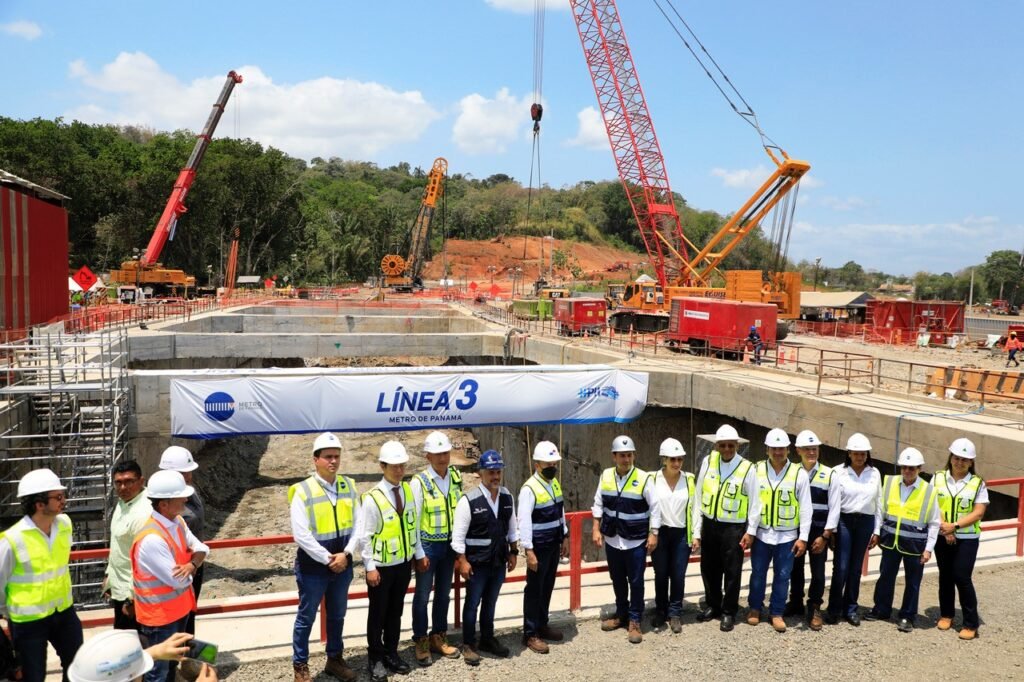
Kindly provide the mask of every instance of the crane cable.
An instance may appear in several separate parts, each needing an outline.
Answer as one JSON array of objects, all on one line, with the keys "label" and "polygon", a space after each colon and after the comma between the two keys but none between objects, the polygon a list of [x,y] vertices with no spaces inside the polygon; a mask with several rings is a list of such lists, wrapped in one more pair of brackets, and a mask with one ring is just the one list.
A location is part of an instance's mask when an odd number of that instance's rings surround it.
[{"label": "crane cable", "polygon": [[[542,95],[545,9],[545,0],[534,0],[533,102],[530,108],[531,118],[533,122],[533,129],[530,167],[523,247],[523,259],[526,259],[528,238],[532,206],[532,202],[534,171],[536,168],[538,194],[541,186],[541,167],[540,124],[543,114]],[[538,279],[542,278],[543,262],[539,269]]]}]

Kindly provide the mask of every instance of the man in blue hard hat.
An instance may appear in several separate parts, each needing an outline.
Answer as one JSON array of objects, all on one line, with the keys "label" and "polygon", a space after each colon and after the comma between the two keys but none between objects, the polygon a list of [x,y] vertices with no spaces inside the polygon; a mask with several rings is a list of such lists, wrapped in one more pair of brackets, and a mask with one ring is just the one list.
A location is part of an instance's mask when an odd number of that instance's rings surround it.
[{"label": "man in blue hard hat", "polygon": [[[515,570],[518,554],[518,532],[512,494],[501,484],[504,465],[501,454],[494,450],[487,450],[481,456],[479,462],[480,486],[465,494],[457,503],[452,531],[452,547],[457,554],[456,567],[466,584],[466,594],[463,612],[463,658],[468,665],[479,666],[481,658],[478,652],[483,651],[502,658],[508,657],[510,652],[494,635],[494,619],[496,602],[507,571]],[[480,608],[480,639],[476,636],[477,608]]]},{"label": "man in blue hard hat", "polygon": [[764,347],[764,344],[756,326],[751,326],[746,340],[746,345],[754,351],[754,365],[761,365],[761,354]]}]

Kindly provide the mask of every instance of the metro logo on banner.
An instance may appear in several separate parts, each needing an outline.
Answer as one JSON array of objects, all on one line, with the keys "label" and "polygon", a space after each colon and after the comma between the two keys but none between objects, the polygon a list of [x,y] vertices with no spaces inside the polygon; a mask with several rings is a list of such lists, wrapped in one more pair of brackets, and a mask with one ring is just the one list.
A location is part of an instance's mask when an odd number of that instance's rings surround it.
[{"label": "metro logo on banner", "polygon": [[629,422],[641,414],[647,402],[648,374],[600,366],[536,366],[523,369],[487,366],[462,368],[458,373],[448,368],[314,369],[150,371],[146,374],[171,374],[171,435],[188,438],[215,438],[229,435],[318,432],[323,431],[376,431],[525,424]]},{"label": "metro logo on banner", "polygon": [[72,279],[81,287],[83,291],[88,292],[91,288],[98,281],[98,277],[86,266],[83,265],[81,268],[72,275]]}]

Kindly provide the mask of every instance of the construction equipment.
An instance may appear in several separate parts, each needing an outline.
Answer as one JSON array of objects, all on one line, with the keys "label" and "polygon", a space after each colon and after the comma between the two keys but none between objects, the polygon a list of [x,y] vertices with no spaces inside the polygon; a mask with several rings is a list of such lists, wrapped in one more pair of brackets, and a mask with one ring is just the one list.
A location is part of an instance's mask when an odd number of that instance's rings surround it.
[{"label": "construction equipment", "polygon": [[434,162],[426,185],[418,214],[410,230],[407,255],[404,257],[398,254],[386,254],[381,261],[381,270],[384,276],[384,286],[392,287],[395,292],[410,292],[423,289],[422,271],[425,265],[430,229],[437,202],[443,195],[448,164],[445,158],[438,157]]},{"label": "construction equipment", "polygon": [[558,325],[558,334],[566,336],[600,336],[606,328],[607,306],[603,298],[560,298],[554,300],[553,318]]},{"label": "construction equipment", "polygon": [[160,218],[143,255],[136,260],[122,262],[120,269],[111,270],[110,281],[119,285],[119,294],[134,289],[134,301],[139,302],[149,296],[181,296],[188,297],[194,293],[196,282],[195,277],[187,274],[181,270],[164,268],[158,261],[167,241],[173,239],[178,220],[188,210],[184,203],[194,181],[197,169],[202,160],[234,87],[243,81],[242,76],[234,71],[230,71],[203,129],[197,137],[195,145],[187,162],[180,172]]},{"label": "construction equipment", "polygon": [[233,293],[236,282],[236,276],[238,252],[240,233],[239,227],[234,227],[233,236],[229,253],[226,270],[225,293],[225,297],[230,297]]},{"label": "construction equipment", "polygon": [[[656,281],[627,285],[619,305],[610,316],[614,329],[658,332],[667,328],[671,298],[685,296],[775,303],[782,318],[798,318],[800,274],[741,271],[722,275],[718,266],[796,186],[810,166],[807,162],[794,160],[764,137],[751,110],[749,115],[777,169],[703,248],[697,248],[684,234],[667,174],[666,167],[615,0],[569,0],[618,171],[655,273]],[[787,241],[793,213],[785,203],[772,233],[779,235],[776,263],[783,263],[782,238]]]}]

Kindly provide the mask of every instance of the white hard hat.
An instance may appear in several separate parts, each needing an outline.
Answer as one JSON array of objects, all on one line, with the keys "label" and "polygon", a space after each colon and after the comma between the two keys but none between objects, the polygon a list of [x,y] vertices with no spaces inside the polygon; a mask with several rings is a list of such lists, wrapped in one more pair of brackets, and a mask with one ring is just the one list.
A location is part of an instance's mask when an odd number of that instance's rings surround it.
[{"label": "white hard hat", "polygon": [[170,470],[162,470],[156,472],[149,478],[146,489],[147,496],[151,499],[174,499],[191,497],[195,492],[194,488],[186,484],[181,472]]},{"label": "white hard hat", "polygon": [[971,440],[962,437],[953,441],[949,448],[950,453],[959,457],[972,460],[976,459],[976,450],[975,446]]},{"label": "white hard hat", "polygon": [[846,444],[846,451],[863,452],[870,452],[872,448],[869,439],[861,433],[854,433],[849,438]]},{"label": "white hard hat", "polygon": [[154,660],[142,647],[138,633],[133,630],[111,630],[89,638],[80,648],[67,672],[68,679],[72,682],[130,682],[150,671],[154,666]]},{"label": "white hard hat", "polygon": [[897,461],[897,466],[923,466],[925,462],[923,455],[917,448],[909,447],[903,450],[900,454]]},{"label": "white hard hat", "polygon": [[722,441],[739,441],[739,435],[735,428],[727,424],[718,428],[715,435],[715,439],[716,443]]},{"label": "white hard hat", "polygon": [[379,462],[387,464],[403,464],[408,462],[409,458],[405,448],[399,441],[387,441],[381,447],[379,453]]},{"label": "white hard hat", "polygon": [[560,454],[555,444],[549,441],[540,441],[534,447],[532,459],[539,462],[557,462],[561,459]]},{"label": "white hard hat", "polygon": [[798,447],[811,447],[820,446],[821,444],[820,440],[812,430],[802,430],[797,436],[795,445]]},{"label": "white hard hat", "polygon": [[159,469],[183,472],[190,472],[196,470],[198,466],[189,450],[180,446],[170,446],[163,451],[159,465]]},{"label": "white hard hat", "polygon": [[62,485],[60,480],[54,472],[47,468],[33,470],[25,474],[19,481],[17,491],[17,497],[24,497],[35,494],[59,490],[66,490],[66,487]]},{"label": "white hard hat", "polygon": [[764,445],[771,447],[788,447],[791,443],[789,436],[782,428],[773,428],[767,433]]},{"label": "white hard hat", "polygon": [[611,451],[612,453],[627,452],[635,452],[636,450],[633,440],[629,437],[624,435],[619,435],[613,441]]},{"label": "white hard hat", "polygon": [[672,438],[666,438],[661,444],[659,452],[660,457],[684,457],[686,454],[685,450],[679,440]]},{"label": "white hard hat", "polygon": [[434,431],[427,436],[424,443],[424,452],[430,454],[437,454],[452,451],[452,445],[447,435],[439,431]]},{"label": "white hard hat", "polygon": [[332,448],[336,448],[340,450],[342,446],[340,441],[336,435],[330,432],[324,432],[315,439],[312,450],[314,457],[320,450]]}]

